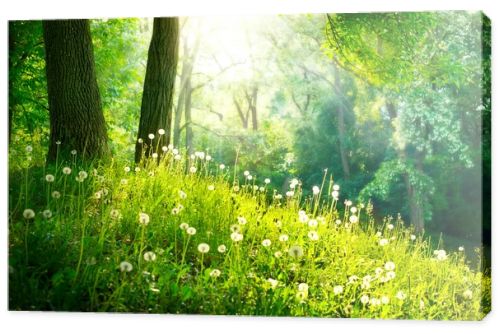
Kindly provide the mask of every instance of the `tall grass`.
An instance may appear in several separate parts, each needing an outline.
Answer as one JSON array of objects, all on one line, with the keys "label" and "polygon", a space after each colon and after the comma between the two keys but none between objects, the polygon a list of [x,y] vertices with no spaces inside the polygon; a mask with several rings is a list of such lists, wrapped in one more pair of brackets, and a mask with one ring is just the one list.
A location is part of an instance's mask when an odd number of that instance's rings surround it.
[{"label": "tall grass", "polygon": [[22,174],[11,172],[10,183],[9,242],[9,307],[13,310],[50,310],[262,315],[476,320],[482,318],[490,311],[490,278],[468,265],[462,251],[447,252],[433,249],[423,235],[416,235],[397,218],[375,223],[370,205],[337,198],[336,187],[326,171],[323,183],[313,190],[312,198],[303,196],[300,182],[294,180],[288,196],[280,194],[262,177],[221,166],[199,152],[193,157],[181,156],[171,148],[159,159],[148,159],[140,166],[129,166],[113,161],[100,165],[82,165],[75,159],[68,164],[61,162],[47,168],[34,167],[28,162]]}]

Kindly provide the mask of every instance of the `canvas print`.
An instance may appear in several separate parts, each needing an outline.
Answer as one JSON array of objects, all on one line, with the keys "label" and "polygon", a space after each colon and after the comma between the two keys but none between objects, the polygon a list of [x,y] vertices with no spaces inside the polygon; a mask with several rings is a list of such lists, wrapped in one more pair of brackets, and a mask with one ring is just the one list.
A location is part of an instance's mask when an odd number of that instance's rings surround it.
[{"label": "canvas print", "polygon": [[441,12],[336,13],[295,15],[69,19],[9,21],[9,134],[8,299],[10,311],[56,311],[443,320],[480,320],[491,310],[490,237],[491,223],[490,22],[481,12],[445,11]]}]

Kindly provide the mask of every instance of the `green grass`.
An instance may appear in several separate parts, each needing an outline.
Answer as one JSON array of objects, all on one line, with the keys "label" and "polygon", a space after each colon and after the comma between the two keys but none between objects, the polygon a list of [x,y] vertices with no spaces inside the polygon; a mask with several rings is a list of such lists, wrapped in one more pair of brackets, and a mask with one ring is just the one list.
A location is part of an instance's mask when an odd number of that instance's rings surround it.
[{"label": "green grass", "polygon": [[[451,252],[440,260],[424,236],[411,237],[412,233],[398,218],[375,222],[367,207],[356,203],[349,207],[341,200],[337,202],[329,194],[334,184],[326,176],[318,196],[302,198],[299,184],[292,198],[277,199],[275,191],[265,184],[263,175],[255,177],[250,181],[243,177],[243,169],[220,169],[216,162],[197,159],[187,165],[184,158],[175,161],[169,152],[158,165],[151,160],[138,171],[125,171],[126,164],[111,161],[96,168],[70,163],[71,175],[63,174],[64,162],[50,168],[34,167],[27,161],[24,170],[10,171],[9,257],[9,309],[14,310],[51,310],[300,316],[479,320],[490,311],[490,278],[468,265],[462,252]],[[76,180],[80,170],[85,170],[89,176],[80,182]],[[35,218],[24,218],[25,209],[34,209]],[[242,241],[231,240],[232,232],[243,235]],[[55,182],[46,182],[45,174],[55,175]],[[209,245],[208,253],[200,253],[201,244]],[[188,170],[192,163],[198,168],[194,174]],[[219,245],[225,245],[226,252],[218,252]],[[61,193],[59,198],[52,197],[53,190]],[[358,209],[353,215],[350,210],[353,205]],[[25,159],[22,155],[10,159]]]}]

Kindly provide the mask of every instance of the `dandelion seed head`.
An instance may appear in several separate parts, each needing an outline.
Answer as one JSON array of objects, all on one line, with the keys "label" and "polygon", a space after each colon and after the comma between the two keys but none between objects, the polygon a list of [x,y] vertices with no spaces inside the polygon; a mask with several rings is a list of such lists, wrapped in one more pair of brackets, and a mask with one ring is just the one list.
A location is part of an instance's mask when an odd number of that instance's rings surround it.
[{"label": "dandelion seed head", "polygon": [[334,286],[333,291],[335,295],[338,295],[342,293],[344,289],[343,286],[339,285],[335,285],[337,286]]},{"label": "dandelion seed head", "polygon": [[360,300],[363,305],[366,305],[370,300],[369,296],[367,295],[362,295],[362,298],[361,296]]},{"label": "dandelion seed head", "polygon": [[110,218],[113,220],[117,220],[121,219],[122,216],[119,210],[115,209],[112,209],[110,212]]},{"label": "dandelion seed head", "polygon": [[149,133],[151,134],[148,134],[148,138],[151,140],[152,140],[156,137],[155,136],[153,133]]},{"label": "dandelion seed head", "polygon": [[31,209],[25,209],[23,212],[23,217],[26,219],[33,219],[35,216],[35,212]]},{"label": "dandelion seed head", "polygon": [[379,244],[381,246],[386,246],[389,242],[389,240],[384,238],[382,239],[380,239]]},{"label": "dandelion seed head", "polygon": [[214,278],[218,278],[221,274],[221,271],[218,269],[214,269],[210,272],[210,276]]},{"label": "dandelion seed head", "polygon": [[312,190],[314,195],[318,195],[320,192],[320,188],[317,186],[313,186]]},{"label": "dandelion seed head", "polygon": [[265,239],[262,241],[262,245],[265,247],[269,247],[271,244],[271,240],[269,239]]},{"label": "dandelion seed head", "polygon": [[385,305],[389,304],[390,300],[389,297],[385,296],[382,296],[380,299],[381,303]]},{"label": "dandelion seed head", "polygon": [[245,225],[247,222],[246,218],[242,216],[238,216],[237,219],[239,224],[241,225]]},{"label": "dandelion seed head", "polygon": [[43,211],[42,214],[44,218],[48,219],[52,217],[52,213],[51,210],[47,209]]},{"label": "dandelion seed head", "polygon": [[317,232],[315,231],[309,231],[308,234],[309,239],[313,241],[317,241],[319,238],[319,236]]},{"label": "dandelion seed head", "polygon": [[224,170],[226,166],[224,164],[220,164],[219,167],[220,170]]},{"label": "dandelion seed head", "polygon": [[134,269],[133,268],[132,264],[126,261],[122,261],[119,266],[121,272],[130,272]]},{"label": "dandelion seed head", "polygon": [[70,167],[67,166],[62,169],[63,174],[68,175],[70,175],[72,171]]},{"label": "dandelion seed head", "polygon": [[243,174],[244,174],[245,177],[248,177],[250,174],[251,173],[247,170],[245,170]]},{"label": "dandelion seed head", "polygon": [[434,253],[436,255],[436,259],[440,261],[443,261],[447,259],[447,255],[446,251],[441,249],[442,250],[435,250]]},{"label": "dandelion seed head", "polygon": [[210,185],[206,188],[210,191],[212,191],[216,188],[215,187],[214,185]]},{"label": "dandelion seed head", "polygon": [[340,186],[338,184],[334,184],[333,186],[333,190],[335,191],[339,191],[340,190]]},{"label": "dandelion seed head", "polygon": [[231,238],[233,241],[234,242],[238,242],[243,240],[243,235],[237,232],[233,232],[232,234],[231,232]]},{"label": "dandelion seed head", "polygon": [[404,300],[406,298],[406,294],[402,291],[401,290],[397,292],[396,297],[396,298],[400,300]]},{"label": "dandelion seed head", "polygon": [[186,233],[191,236],[196,234],[196,229],[193,227],[187,227],[186,229]]},{"label": "dandelion seed head", "polygon": [[295,245],[291,247],[290,247],[288,252],[290,256],[294,258],[298,258],[303,256],[303,251],[302,247],[298,246],[299,245]]},{"label": "dandelion seed head", "polygon": [[222,245],[219,245],[217,249],[219,253],[225,253],[227,249],[225,245],[224,244],[220,244]]},{"label": "dandelion seed head", "polygon": [[70,152],[72,155],[76,155],[77,154],[77,150],[76,149],[72,149],[74,150],[70,150],[72,151]]},{"label": "dandelion seed head", "polygon": [[192,174],[195,173],[196,173],[197,169],[195,166],[191,166],[189,170],[191,174],[192,172]]},{"label": "dandelion seed head", "polygon": [[253,176],[252,175],[248,175],[247,177],[247,181],[248,179],[249,181],[253,179]]},{"label": "dandelion seed head", "polygon": [[281,234],[279,237],[279,241],[284,242],[288,241],[289,238],[288,235],[284,234]]},{"label": "dandelion seed head", "polygon": [[140,224],[145,226],[149,224],[150,220],[150,218],[148,214],[142,212],[140,213],[139,214],[139,222]]},{"label": "dandelion seed head", "polygon": [[356,215],[352,215],[349,217],[349,221],[354,224],[355,223],[359,222],[358,221],[358,217]]},{"label": "dandelion seed head", "polygon": [[157,159],[158,157],[158,153],[154,152],[152,155],[153,160],[154,159]]},{"label": "dandelion seed head", "polygon": [[270,284],[271,288],[274,289],[278,286],[279,282],[278,280],[272,278],[268,278],[268,280],[267,280]]},{"label": "dandelion seed head", "polygon": [[465,290],[463,293],[463,297],[466,299],[472,299],[473,295],[472,291],[469,289]]},{"label": "dandelion seed head", "polygon": [[138,138],[137,142],[140,144],[144,143],[143,142],[143,139],[142,138]]},{"label": "dandelion seed head", "polygon": [[283,254],[282,253],[281,251],[276,251],[274,254],[275,257],[277,258],[281,258]]},{"label": "dandelion seed head", "polygon": [[314,228],[316,228],[318,225],[318,221],[315,219],[310,219],[308,223],[309,227]]},{"label": "dandelion seed head", "polygon": [[165,130],[163,129],[158,129],[159,136],[160,135],[164,135],[165,134]]},{"label": "dandelion seed head", "polygon": [[385,263],[384,267],[386,270],[391,271],[395,270],[395,266],[394,262],[390,261],[389,261]]},{"label": "dandelion seed head", "polygon": [[459,246],[461,247],[458,247],[458,251],[463,252],[464,251],[464,247],[463,246]]},{"label": "dandelion seed head", "polygon": [[189,227],[190,226],[186,223],[184,222],[180,224],[179,227],[181,230],[187,230]]},{"label": "dandelion seed head", "polygon": [[58,199],[62,196],[61,195],[59,191],[53,191],[52,194],[52,198],[57,199]]},{"label": "dandelion seed head", "polygon": [[387,227],[387,229],[392,230],[394,229],[394,225],[392,224],[388,224]]},{"label": "dandelion seed head", "polygon": [[178,161],[181,160],[182,156],[181,158],[181,155],[177,154],[174,156],[174,160]]},{"label": "dandelion seed head", "polygon": [[294,191],[288,191],[284,194],[288,197],[293,197],[294,195]]},{"label": "dandelion seed head", "polygon": [[166,146],[162,146],[162,148],[161,148],[163,152],[167,152],[168,151],[168,147]]},{"label": "dandelion seed head", "polygon": [[210,249],[209,245],[205,243],[200,243],[198,246],[198,251],[203,254],[207,253]]},{"label": "dandelion seed head", "polygon": [[155,261],[157,257],[155,253],[151,251],[149,251],[144,253],[143,257],[146,262],[151,262]]},{"label": "dandelion seed head", "polygon": [[265,178],[264,181],[265,184],[268,184],[272,181],[268,178]]}]

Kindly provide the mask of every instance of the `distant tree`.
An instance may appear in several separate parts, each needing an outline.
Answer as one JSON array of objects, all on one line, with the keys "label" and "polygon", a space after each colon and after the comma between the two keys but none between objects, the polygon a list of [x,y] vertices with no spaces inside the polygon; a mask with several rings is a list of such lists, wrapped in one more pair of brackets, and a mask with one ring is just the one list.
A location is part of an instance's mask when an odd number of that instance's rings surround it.
[{"label": "distant tree", "polygon": [[[80,158],[88,159],[104,157],[109,153],[108,148],[106,127],[102,109],[101,100],[96,78],[92,43],[89,24],[88,20],[56,20],[43,22],[46,62],[46,69],[49,109],[50,115],[50,141],[48,155],[48,161],[55,160],[58,151],[64,156],[68,155],[71,150],[76,150]],[[61,142],[59,150],[57,142]]]},{"label": "distant tree", "polygon": [[[144,86],[141,109],[141,113],[138,134],[138,140],[136,146],[135,161],[139,162],[144,155],[149,156],[154,152],[161,153],[161,147],[169,144],[171,132],[172,114],[173,95],[178,57],[179,31],[179,22],[177,17],[171,17],[169,18],[155,18],[153,25],[153,32],[148,54],[148,58]],[[159,128],[165,130],[165,134],[161,135],[158,132]],[[154,134],[154,139],[150,140],[148,136]],[[145,141],[140,144],[139,139]]]}]

